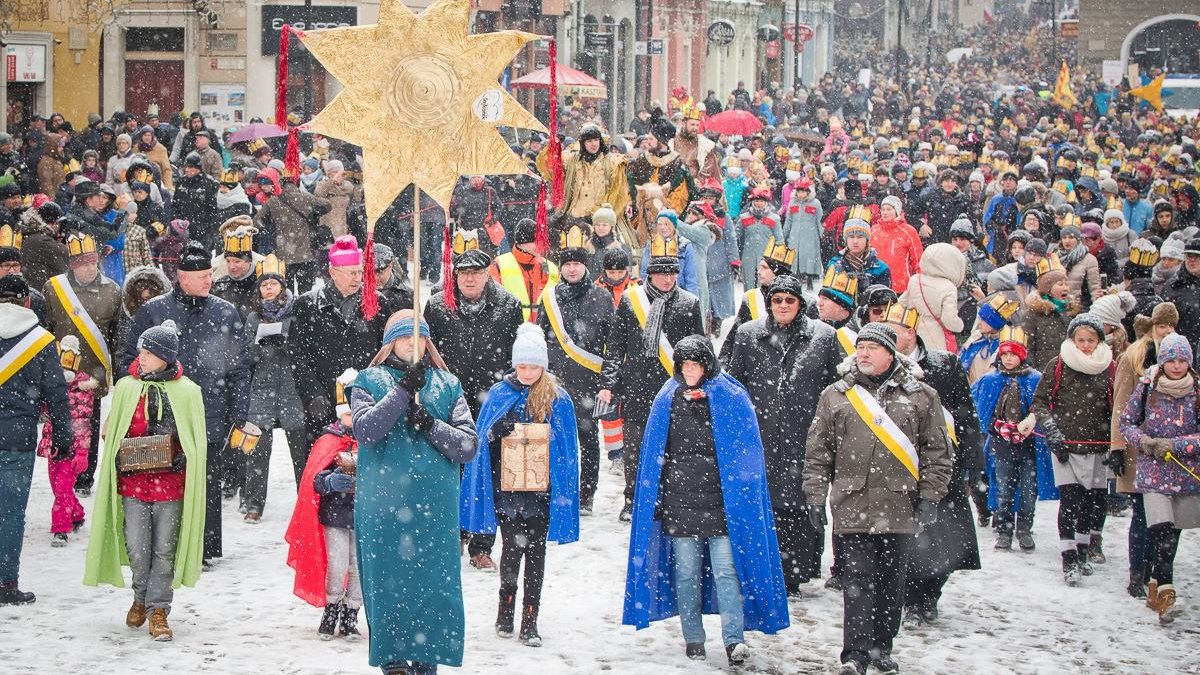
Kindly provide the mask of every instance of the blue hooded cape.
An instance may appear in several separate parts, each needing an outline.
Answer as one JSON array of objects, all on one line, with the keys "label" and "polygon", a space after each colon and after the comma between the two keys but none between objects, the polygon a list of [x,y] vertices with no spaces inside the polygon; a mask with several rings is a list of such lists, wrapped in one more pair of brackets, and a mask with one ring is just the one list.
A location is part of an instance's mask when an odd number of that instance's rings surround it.
[{"label": "blue hooded cape", "polygon": [[983,338],[971,343],[964,348],[960,357],[960,364],[964,372],[968,372],[973,362],[982,350],[987,354],[995,354],[999,346],[999,342],[998,338]]},{"label": "blue hooded cape", "polygon": [[[771,634],[789,626],[789,614],[774,521],[765,472],[765,459],[755,412],[746,389],[728,374],[720,373],[702,384],[710,403],[714,437],[728,532],[744,599],[745,628]],[[674,580],[672,542],[655,516],[670,418],[671,401],[680,384],[674,377],[666,382],[656,397],[646,427],[635,494],[622,624],[645,628],[650,623],[677,615]],[[704,613],[715,613],[717,607],[714,582],[707,561],[703,587]]]},{"label": "blue hooded cape", "polygon": [[[550,511],[548,539],[563,544],[577,541],[579,537],[579,451],[575,412],[571,398],[561,387],[557,387],[558,394],[553,403],[550,418]],[[517,405],[523,410],[528,388],[518,390],[503,380],[491,387],[477,420],[478,452],[474,460],[464,467],[460,492],[460,526],[468,532],[490,534],[497,531],[490,450],[487,439],[489,428]]]},{"label": "blue hooded cape", "polygon": [[997,234],[991,227],[992,218],[994,214],[1003,219],[1007,220],[1014,212],[1019,210],[1014,196],[1007,196],[1002,194],[990,201],[982,220],[987,236],[987,250],[989,254],[994,253],[994,244]]},{"label": "blue hooded cape", "polygon": [[[1004,375],[994,369],[977,381],[972,388],[972,392],[981,425],[981,431],[987,435],[985,446],[986,469],[990,487],[988,499],[989,509],[994,511],[997,507],[997,487],[995,471],[995,458],[990,448],[993,413],[1009,376]],[[1059,494],[1054,481],[1051,454],[1043,436],[1038,434],[1035,438],[1038,498],[1042,500],[1059,500]],[[1030,409],[1041,374],[1035,370],[1031,370],[1029,374],[1018,378],[1022,407],[1026,412]],[[1020,502],[1014,502],[1014,507]]]}]

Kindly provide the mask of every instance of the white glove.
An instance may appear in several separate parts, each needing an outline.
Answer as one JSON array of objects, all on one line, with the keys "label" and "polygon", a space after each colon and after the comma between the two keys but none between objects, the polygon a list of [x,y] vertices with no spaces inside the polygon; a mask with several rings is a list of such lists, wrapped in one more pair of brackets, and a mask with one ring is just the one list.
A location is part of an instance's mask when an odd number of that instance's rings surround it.
[{"label": "white glove", "polygon": [[82,381],[79,385],[79,389],[82,391],[90,391],[94,390],[99,387],[100,383],[96,378],[89,376],[86,380]]},{"label": "white glove", "polygon": [[1027,437],[1032,433],[1037,421],[1035,416],[1031,412],[1029,415],[1018,423],[1017,430],[1023,437]]},{"label": "white glove", "polygon": [[65,380],[69,385],[74,379],[75,375],[75,371],[64,369],[63,374]]}]

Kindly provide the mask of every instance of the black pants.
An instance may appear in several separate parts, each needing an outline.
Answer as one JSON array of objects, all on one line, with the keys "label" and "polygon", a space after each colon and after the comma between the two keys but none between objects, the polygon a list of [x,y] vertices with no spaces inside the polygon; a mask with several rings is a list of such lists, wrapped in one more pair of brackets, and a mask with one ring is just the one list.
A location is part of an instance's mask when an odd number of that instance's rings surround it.
[{"label": "black pants", "polygon": [[289,287],[293,287],[295,293],[299,295],[304,293],[311,289],[316,279],[318,270],[318,263],[314,261],[291,263],[287,265],[286,276]]},{"label": "black pants", "polygon": [[844,585],[843,596],[844,609],[842,663],[852,659],[864,664],[869,663],[871,651],[876,649],[883,654],[890,654],[893,640],[899,629],[905,589],[905,571],[912,534],[872,534],[854,533],[833,535],[841,555],[841,576]]},{"label": "black pants", "polygon": [[[224,490],[237,493],[242,491],[245,484],[246,468],[247,461],[245,453],[237,448],[228,447],[225,452],[221,474],[221,484]],[[245,497],[243,493],[240,500],[244,505]]]},{"label": "black pants", "polygon": [[991,512],[988,506],[989,494],[989,484],[986,473],[980,471],[979,473],[969,474],[966,481],[967,485],[967,490],[975,506],[977,512],[980,517],[990,516]]},{"label": "black pants", "polygon": [[222,529],[221,525],[222,503],[222,495],[220,478],[222,470],[222,454],[225,449],[225,442],[209,443],[207,447],[205,517],[203,551],[203,559],[207,560],[222,557]]},{"label": "black pants", "polygon": [[1150,538],[1148,566],[1150,579],[1157,581],[1160,587],[1164,585],[1173,584],[1173,565],[1180,538],[1181,530],[1175,528],[1173,523],[1159,523],[1149,528],[1149,534]]},{"label": "black pants", "polygon": [[1136,493],[1131,495],[1132,513],[1128,534],[1129,564],[1131,573],[1136,572],[1144,573],[1150,558],[1149,548],[1150,544],[1150,535],[1146,518],[1142,494]]},{"label": "black pants", "polygon": [[624,449],[623,453],[625,485],[624,498],[627,506],[633,503],[640,461],[642,440],[648,417],[648,412],[646,416],[635,419],[631,416],[625,416],[624,421]]},{"label": "black pants", "polygon": [[1074,541],[1077,547],[1086,545],[1092,533],[1101,531],[1106,514],[1107,502],[1107,489],[1087,489],[1078,484],[1059,485],[1060,503],[1058,515],[1058,526],[1060,542]]},{"label": "black pants", "polygon": [[801,584],[820,576],[820,564],[824,546],[824,532],[813,527],[805,509],[801,508],[796,509],[775,507],[774,516],[786,590],[790,593],[797,592]]},{"label": "black pants", "polygon": [[101,407],[98,399],[90,417],[91,436],[88,454],[88,465],[84,472],[80,473],[76,478],[75,489],[89,489],[93,486],[95,473],[97,466],[100,435],[100,423]]},{"label": "black pants", "polygon": [[936,607],[942,593],[942,590],[949,577],[949,573],[938,577],[925,579],[908,577],[905,582],[905,597],[904,606],[909,607]]},{"label": "black pants", "polygon": [[581,501],[595,494],[598,485],[600,464],[600,446],[597,422],[592,416],[595,403],[595,391],[589,393],[571,392],[575,410],[577,432],[580,451],[580,493]]},{"label": "black pants", "polygon": [[548,530],[548,519],[543,517],[526,518],[522,517],[512,519],[497,513],[502,541],[502,550],[499,568],[502,595],[515,595],[518,584],[518,578],[522,557],[525,561],[523,607],[539,607],[543,584]]}]

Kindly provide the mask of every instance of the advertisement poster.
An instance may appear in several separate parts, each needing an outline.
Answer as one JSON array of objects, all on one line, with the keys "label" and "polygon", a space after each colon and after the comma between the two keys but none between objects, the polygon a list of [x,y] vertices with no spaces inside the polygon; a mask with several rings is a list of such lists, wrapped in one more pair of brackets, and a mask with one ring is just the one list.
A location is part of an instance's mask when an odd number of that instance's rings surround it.
[{"label": "advertisement poster", "polygon": [[246,89],[244,85],[232,84],[200,84],[200,112],[211,125],[222,129],[229,126],[246,123]]}]

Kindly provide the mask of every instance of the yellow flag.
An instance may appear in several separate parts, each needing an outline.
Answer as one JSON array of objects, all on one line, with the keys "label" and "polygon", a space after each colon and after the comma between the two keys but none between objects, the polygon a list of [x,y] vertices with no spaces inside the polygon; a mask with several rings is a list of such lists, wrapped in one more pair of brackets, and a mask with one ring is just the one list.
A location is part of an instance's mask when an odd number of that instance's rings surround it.
[{"label": "yellow flag", "polygon": [[1136,88],[1130,89],[1129,93],[1134,96],[1144,100],[1154,107],[1159,113],[1163,113],[1162,94],[1162,90],[1165,77],[1165,72],[1147,84]]},{"label": "yellow flag", "polygon": [[1053,91],[1053,101],[1064,108],[1071,108],[1077,104],[1077,100],[1071,89],[1070,82],[1070,75],[1068,67],[1064,58]]}]

